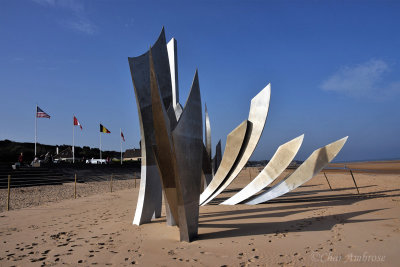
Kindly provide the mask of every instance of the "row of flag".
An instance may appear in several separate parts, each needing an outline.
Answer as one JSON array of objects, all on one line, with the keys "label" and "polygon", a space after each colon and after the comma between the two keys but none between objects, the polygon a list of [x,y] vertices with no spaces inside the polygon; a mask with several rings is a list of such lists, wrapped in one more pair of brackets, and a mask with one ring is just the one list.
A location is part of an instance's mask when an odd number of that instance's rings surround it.
[{"label": "row of flag", "polygon": [[[37,118],[49,118],[50,120],[50,115],[43,111],[40,107],[36,106],[35,127],[35,155],[36,157],[37,147]],[[72,161],[74,164],[75,160],[75,144],[74,140],[75,138],[75,134],[74,132],[75,126],[79,126],[82,131],[83,129],[82,124],[79,122],[75,115],[73,117],[73,124],[72,145],[72,154],[73,156]],[[112,133],[108,129],[101,124],[100,125],[100,150],[99,148],[100,154],[100,160],[102,160],[102,150],[101,133]],[[121,137],[120,146],[121,160],[120,158],[121,165],[123,161],[122,152],[122,141],[126,142],[125,141],[125,139],[121,129],[120,128],[120,133]]]},{"label": "row of flag", "polygon": [[[51,116],[45,112],[39,107],[37,105],[36,116],[38,118],[49,118],[49,120]],[[83,129],[83,128],[81,124],[76,117],[77,116],[73,116],[73,125],[75,126],[79,126],[82,131]],[[112,133],[108,129],[101,124],[100,125],[100,132],[103,133]],[[121,130],[121,137],[124,142],[125,142],[125,139],[123,134]]]}]

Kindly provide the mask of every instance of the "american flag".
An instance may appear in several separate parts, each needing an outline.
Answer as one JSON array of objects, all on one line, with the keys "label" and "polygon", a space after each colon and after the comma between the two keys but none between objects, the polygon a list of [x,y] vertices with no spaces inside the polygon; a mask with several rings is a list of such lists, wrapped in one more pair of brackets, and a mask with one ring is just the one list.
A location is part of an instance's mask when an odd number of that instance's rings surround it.
[{"label": "american flag", "polygon": [[36,115],[37,118],[51,118],[49,117],[51,116],[46,113],[41,109],[37,106],[37,110]]}]

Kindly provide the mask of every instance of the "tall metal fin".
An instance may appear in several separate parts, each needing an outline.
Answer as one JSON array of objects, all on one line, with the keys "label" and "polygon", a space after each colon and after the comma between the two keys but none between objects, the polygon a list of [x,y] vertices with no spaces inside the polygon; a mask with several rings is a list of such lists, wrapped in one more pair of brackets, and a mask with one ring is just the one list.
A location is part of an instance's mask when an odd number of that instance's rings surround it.
[{"label": "tall metal fin", "polygon": [[[139,118],[141,137],[141,151],[142,155],[141,178],[139,194],[133,223],[139,225],[151,221],[153,215],[160,218],[162,198],[160,178],[156,161],[153,151],[153,146],[155,142],[153,123],[153,118],[151,104],[150,81],[149,51],[144,54],[137,57],[128,58],[135,92]],[[154,67],[161,95],[164,105],[168,107],[172,102],[171,81],[171,77],[169,69],[169,60],[166,45],[164,27],[158,39],[152,48],[152,55],[154,59]]]},{"label": "tall metal fin", "polygon": [[175,38],[173,38],[168,42],[167,47],[168,54],[170,69],[171,76],[172,90],[172,104],[174,109],[175,109],[179,102],[179,93],[178,72],[178,67],[177,46],[177,42]]},{"label": "tall metal fin", "polygon": [[[156,77],[152,55],[152,49],[150,49],[149,57],[150,63],[150,81],[152,108],[152,112],[154,125],[155,139],[156,143],[153,147],[157,164],[160,174],[164,192],[165,199],[167,200],[166,204],[167,218],[171,219],[166,223],[173,226],[173,222],[178,222],[178,210],[177,205],[178,201],[177,196],[177,188],[175,180],[176,178],[176,167],[174,157],[172,140],[171,135],[171,126],[169,118],[162,101]],[[173,115],[172,120],[175,119]],[[171,212],[171,214],[167,213]]]},{"label": "tall metal fin", "polygon": [[198,232],[199,202],[203,151],[203,144],[202,109],[200,91],[198,77],[198,72],[196,71],[189,96],[184,109],[176,127],[172,132],[172,136],[174,148],[178,176],[176,176],[176,180],[178,196],[178,208],[180,240],[190,242],[197,236]]},{"label": "tall metal fin", "polygon": [[211,148],[211,131],[209,115],[207,110],[207,106],[205,103],[205,143],[206,151],[209,156],[209,161],[211,161],[211,157],[212,153]]},{"label": "tall metal fin", "polygon": [[214,158],[212,159],[213,173],[215,175],[221,163],[222,158],[221,141],[222,140],[219,140],[216,146],[216,150]]}]

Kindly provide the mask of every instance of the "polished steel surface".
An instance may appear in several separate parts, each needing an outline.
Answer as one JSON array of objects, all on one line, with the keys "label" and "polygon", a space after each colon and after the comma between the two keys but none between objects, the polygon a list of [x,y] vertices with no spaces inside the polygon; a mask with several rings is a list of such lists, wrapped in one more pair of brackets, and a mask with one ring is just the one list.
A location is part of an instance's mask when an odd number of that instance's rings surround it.
[{"label": "polished steel surface", "polygon": [[[172,89],[172,103],[174,110],[179,102],[179,94],[178,73],[178,69],[177,48],[177,42],[175,38],[172,38],[167,44],[167,48],[169,61]],[[164,108],[168,108],[170,107],[166,107]]]},{"label": "polished steel surface", "polygon": [[202,170],[203,184],[203,188],[202,193],[210,183],[213,177],[212,171],[212,167],[210,159],[208,154],[204,145],[203,146],[203,153]]},{"label": "polished steel surface", "polygon": [[[173,146],[171,136],[171,124],[164,106],[162,100],[156,76],[152,54],[152,49],[150,49],[149,57],[150,63],[150,79],[151,99],[153,119],[153,124],[155,136],[155,145],[153,145],[153,149],[161,177],[165,198],[167,202],[166,210],[171,213],[174,222],[178,222],[178,209],[177,205],[178,201],[177,196],[177,188],[175,180],[176,178],[176,168],[174,158]],[[172,120],[175,118],[173,113],[172,115]],[[170,220],[167,224],[171,224],[172,220]],[[172,105],[170,105],[170,110],[172,110]]]},{"label": "polished steel surface", "polygon": [[215,175],[220,165],[222,158],[221,141],[222,140],[219,140],[216,146],[216,150],[214,158],[213,157],[212,162],[213,174]]},{"label": "polished steel surface", "polygon": [[145,223],[150,222],[154,215],[154,218],[157,209],[159,204],[161,208],[161,187],[159,173],[157,165],[141,165],[141,174],[139,194],[133,224],[138,225]]},{"label": "polished steel surface", "polygon": [[217,191],[212,194],[202,205],[206,204],[217,196],[235,179],[247,162],[251,156],[255,149],[262,134],[264,128],[268,113],[270,100],[271,88],[270,83],[266,87],[251,100],[250,110],[248,120],[250,123],[250,127],[249,131],[246,135],[246,139],[239,155],[232,170]]},{"label": "polished steel surface", "polygon": [[274,181],[289,165],[294,158],[298,151],[303,141],[304,135],[302,135],[280,146],[275,153],[263,170],[245,187],[240,191],[230,198],[220,204],[224,205],[234,205],[239,203],[249,198],[262,190]]},{"label": "polished steel surface", "polygon": [[[164,197],[165,208],[166,220],[166,224],[169,226],[177,226],[177,223],[174,218],[172,214],[172,212],[169,206],[167,199]],[[165,194],[164,195],[165,197]]]},{"label": "polished steel surface", "polygon": [[174,148],[177,171],[176,181],[178,197],[178,212],[179,222],[180,240],[188,242],[192,241],[198,234],[199,201],[202,168],[203,146],[203,136],[202,109],[199,82],[198,79],[198,72],[196,71],[189,96],[177,125],[172,132],[172,137]]},{"label": "polished steel surface", "polygon": [[248,126],[248,122],[249,121],[245,120],[228,135],[224,152],[221,162],[217,172],[212,180],[208,186],[200,196],[200,204],[203,204],[219,187],[224,181],[235,162],[238,156],[244,140],[247,130]]},{"label": "polished steel surface", "polygon": [[205,103],[205,143],[206,151],[209,157],[209,161],[211,161],[212,154],[211,147],[211,131],[209,115],[207,110],[207,106]]},{"label": "polished steel surface", "polygon": [[174,110],[172,106],[173,105],[170,105],[167,111],[167,115],[170,127],[169,126],[170,131],[168,132],[170,132],[176,127],[177,123],[176,115]]},{"label": "polished steel surface", "polygon": [[178,121],[183,111],[183,109],[180,103],[177,103],[176,107],[174,109],[176,117],[177,122]]},{"label": "polished steel surface", "polygon": [[205,147],[203,147],[203,172],[202,177],[204,178],[203,181],[203,189],[202,191],[209,185],[211,181],[213,176],[212,169],[212,162],[211,137],[211,131],[209,115],[207,110],[207,106],[205,103]]},{"label": "polished steel surface", "polygon": [[[142,154],[141,179],[139,194],[133,223],[139,225],[151,221],[153,215],[158,218],[161,213],[162,194],[160,178],[153,151],[153,146],[155,143],[151,102],[150,79],[149,52],[137,57],[128,58],[137,105],[140,125]],[[172,102],[171,78],[169,70],[169,60],[166,45],[164,29],[163,29],[158,39],[152,48],[152,55],[154,59],[154,66],[164,106],[169,106]]]},{"label": "polished steel surface", "polygon": [[293,190],[308,181],[325,167],[329,162],[333,160],[340,151],[347,140],[348,137],[345,137],[326,146],[318,149],[313,152],[306,161],[305,161],[289,176],[265,192],[259,195],[244,204],[253,205],[262,203],[280,196],[284,195],[284,194]]}]

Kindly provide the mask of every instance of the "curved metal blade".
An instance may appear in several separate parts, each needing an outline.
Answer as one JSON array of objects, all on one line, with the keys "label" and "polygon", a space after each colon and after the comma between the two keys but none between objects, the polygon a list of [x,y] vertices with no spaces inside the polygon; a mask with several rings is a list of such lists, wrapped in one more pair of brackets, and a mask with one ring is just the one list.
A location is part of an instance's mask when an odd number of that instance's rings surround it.
[{"label": "curved metal blade", "polygon": [[219,186],[223,183],[225,178],[228,174],[235,162],[239,153],[247,131],[248,126],[248,122],[249,121],[245,120],[228,135],[224,152],[221,163],[215,176],[211,181],[209,185],[200,196],[200,204],[207,200],[210,195],[217,190]]},{"label": "curved metal blade", "polygon": [[293,190],[308,181],[325,167],[329,162],[333,160],[342,148],[346,141],[348,137],[345,137],[328,145],[319,149],[315,150],[309,157],[291,175],[274,186],[264,193],[245,203],[246,204],[253,205],[265,202],[274,198],[281,196],[290,191]]},{"label": "curved metal blade", "polygon": [[240,191],[230,198],[220,204],[225,205],[234,205],[243,201],[249,198],[253,195],[259,192],[273,182],[287,167],[293,159],[297,153],[303,141],[304,134],[280,146],[279,147],[269,162],[256,178]]},{"label": "curved metal blade", "polygon": [[269,84],[251,100],[250,110],[248,120],[252,126],[250,131],[246,135],[246,141],[244,144],[232,170],[217,191],[202,204],[205,205],[221,193],[225,188],[229,186],[231,182],[235,179],[240,172],[248,161],[255,149],[262,134],[264,128],[268,113],[270,100],[271,88],[270,84]]}]

